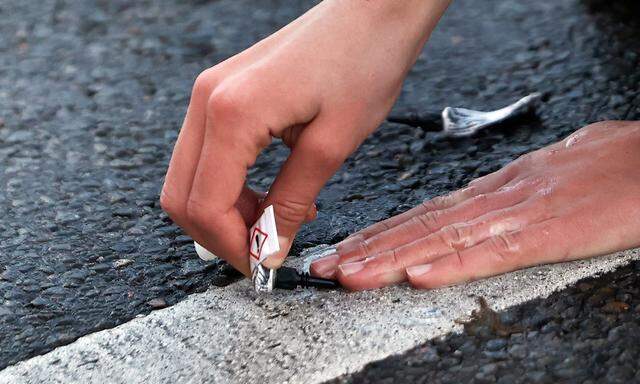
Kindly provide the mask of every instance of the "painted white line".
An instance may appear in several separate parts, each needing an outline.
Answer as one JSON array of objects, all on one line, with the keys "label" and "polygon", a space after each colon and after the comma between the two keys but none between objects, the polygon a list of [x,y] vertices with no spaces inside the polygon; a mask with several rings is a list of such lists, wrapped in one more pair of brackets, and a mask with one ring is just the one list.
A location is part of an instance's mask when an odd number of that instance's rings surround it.
[{"label": "painted white line", "polygon": [[0,372],[0,383],[200,383],[204,382],[227,383],[314,383],[357,370],[367,363],[405,350],[436,336],[460,329],[453,320],[466,318],[477,305],[474,296],[483,296],[496,309],[501,309],[539,297],[544,297],[582,278],[609,271],[634,259],[640,259],[638,249],[609,256],[570,263],[538,267],[462,286],[430,291],[415,291],[405,287],[396,287],[375,291],[356,293],[316,292],[279,292],[272,296],[259,297],[251,291],[250,282],[244,281],[222,288],[213,288],[202,294],[193,295],[174,306],[131,321],[118,327],[86,336],[69,345],[10,367]]}]

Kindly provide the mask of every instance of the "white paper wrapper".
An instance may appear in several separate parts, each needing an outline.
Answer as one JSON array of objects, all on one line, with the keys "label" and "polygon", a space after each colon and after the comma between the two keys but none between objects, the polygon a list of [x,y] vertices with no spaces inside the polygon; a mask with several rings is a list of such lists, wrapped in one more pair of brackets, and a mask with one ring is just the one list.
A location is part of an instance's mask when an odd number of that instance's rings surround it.
[{"label": "white paper wrapper", "polygon": [[[273,288],[275,276],[275,271],[265,268],[260,264],[268,257],[276,253],[280,250],[273,206],[268,206],[256,223],[250,228],[249,233],[250,264],[254,288],[259,292],[270,292]],[[194,246],[197,254],[202,260],[209,261],[218,257],[194,241]]]},{"label": "white paper wrapper", "polygon": [[280,251],[277,231],[273,206],[268,206],[254,225],[250,228],[249,235],[250,263],[254,287],[257,292],[270,292],[273,288],[275,277],[275,271],[266,268],[261,265],[264,260]]}]

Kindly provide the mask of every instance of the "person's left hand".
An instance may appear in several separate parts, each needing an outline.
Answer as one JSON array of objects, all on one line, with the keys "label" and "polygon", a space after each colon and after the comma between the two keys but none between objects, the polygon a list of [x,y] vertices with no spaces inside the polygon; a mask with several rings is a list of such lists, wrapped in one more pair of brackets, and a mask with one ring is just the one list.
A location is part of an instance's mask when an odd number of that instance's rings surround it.
[{"label": "person's left hand", "polygon": [[339,279],[345,287],[355,290],[376,288],[407,281],[416,288],[435,288],[487,277],[531,266],[586,258],[640,246],[640,122],[613,122],[595,123],[576,132],[563,141],[523,156],[500,170],[474,181],[466,188],[426,202],[404,213],[376,224],[352,235],[338,245],[336,253],[311,264],[311,273],[316,276]]}]

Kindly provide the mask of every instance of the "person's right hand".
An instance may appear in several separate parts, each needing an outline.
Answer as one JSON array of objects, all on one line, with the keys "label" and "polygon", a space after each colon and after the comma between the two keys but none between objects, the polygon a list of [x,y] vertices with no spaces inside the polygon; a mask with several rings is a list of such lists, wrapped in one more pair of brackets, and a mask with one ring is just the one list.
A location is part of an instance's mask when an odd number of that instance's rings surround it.
[{"label": "person's right hand", "polygon": [[[263,263],[273,269],[282,263],[301,224],[313,211],[314,202],[320,190],[342,163],[386,116],[400,91],[403,80],[432,30],[448,4],[450,0],[382,0],[376,1],[326,0],[281,30],[243,52],[200,74],[195,83],[186,117],[174,150],[161,195],[161,205],[171,218],[198,242],[248,276],[248,228],[257,217],[263,207],[274,205],[281,252]],[[260,202],[260,196],[245,186],[246,173],[262,149],[269,145],[273,137],[281,138],[291,149],[291,153],[270,189],[265,201]]]}]

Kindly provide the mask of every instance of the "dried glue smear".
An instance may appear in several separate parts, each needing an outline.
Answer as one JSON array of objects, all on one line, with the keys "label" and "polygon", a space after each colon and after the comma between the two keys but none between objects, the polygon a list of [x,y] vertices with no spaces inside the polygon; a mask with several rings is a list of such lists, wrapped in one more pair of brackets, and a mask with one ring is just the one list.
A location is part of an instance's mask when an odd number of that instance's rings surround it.
[{"label": "dried glue smear", "polygon": [[252,279],[256,292],[268,292],[272,291],[275,281],[275,271],[261,266],[264,260],[280,251],[276,226],[273,206],[268,206],[258,220],[249,230],[249,254]]}]

